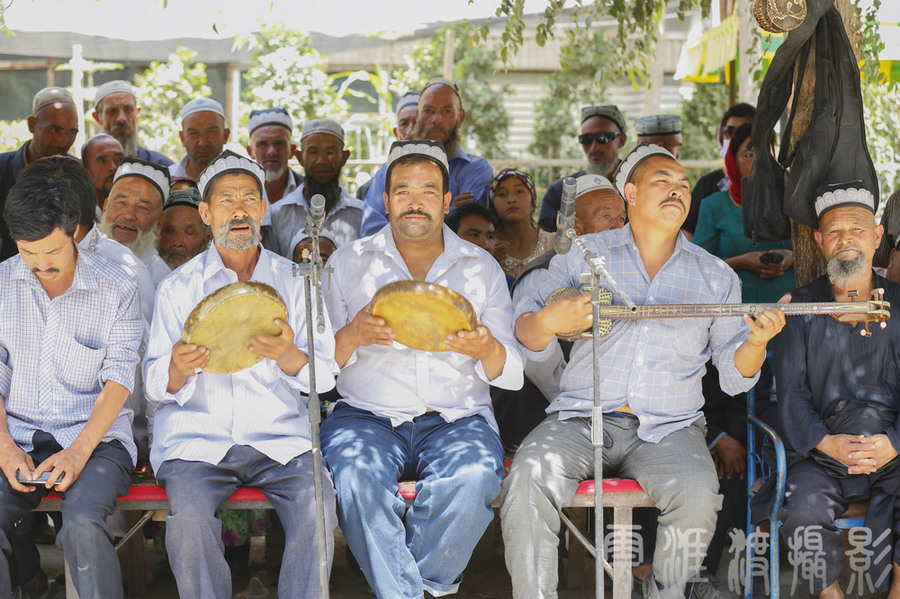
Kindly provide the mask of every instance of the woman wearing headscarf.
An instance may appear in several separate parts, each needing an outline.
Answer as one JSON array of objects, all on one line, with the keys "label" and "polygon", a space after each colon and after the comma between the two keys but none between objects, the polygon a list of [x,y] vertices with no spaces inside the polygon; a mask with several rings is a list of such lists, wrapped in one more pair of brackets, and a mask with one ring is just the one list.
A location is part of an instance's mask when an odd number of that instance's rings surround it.
[{"label": "woman wearing headscarf", "polygon": [[554,234],[540,229],[535,225],[533,215],[536,205],[536,193],[532,176],[525,172],[514,168],[504,168],[493,178],[491,186],[491,210],[495,215],[499,225],[496,235],[497,244],[494,254],[506,274],[516,277],[530,261],[540,256],[553,246]]},{"label": "woman wearing headscarf", "polygon": [[735,131],[725,157],[725,168],[731,183],[727,191],[720,191],[707,197],[701,205],[693,242],[725,261],[736,271],[742,281],[742,302],[775,302],[795,287],[791,241],[755,243],[744,235],[741,187],[741,178],[749,177],[753,161],[754,149],[749,147],[751,124],[747,122]]}]

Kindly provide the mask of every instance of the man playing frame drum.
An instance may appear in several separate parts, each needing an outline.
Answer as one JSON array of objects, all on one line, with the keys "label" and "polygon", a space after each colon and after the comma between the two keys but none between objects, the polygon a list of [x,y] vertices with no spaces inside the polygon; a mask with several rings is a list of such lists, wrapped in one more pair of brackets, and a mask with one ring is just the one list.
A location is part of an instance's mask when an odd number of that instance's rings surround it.
[{"label": "man playing frame drum", "polygon": [[[473,549],[494,516],[490,505],[498,494],[504,470],[503,453],[490,403],[489,385],[518,390],[523,381],[522,361],[512,334],[512,307],[503,272],[491,255],[473,244],[460,240],[442,221],[450,206],[447,158],[440,142],[413,140],[393,143],[387,162],[384,202],[389,223],[373,235],[337,249],[328,262],[334,271],[331,293],[325,295],[336,332],[336,359],[341,368],[336,386],[342,398],[322,426],[322,449],[334,476],[341,530],[375,593],[382,598],[422,598],[425,591],[437,596],[455,593]],[[399,344],[403,322],[415,316],[410,309],[393,320],[368,313],[374,296],[381,287],[398,282],[436,290],[438,285],[452,289],[471,303],[477,321],[473,330],[458,331],[438,339],[440,350],[424,351]],[[416,478],[417,497],[408,509],[398,491],[398,479]]]},{"label": "man playing frame drum", "polygon": [[[213,229],[213,244],[165,279],[159,286],[144,371],[148,399],[157,405],[151,461],[160,484],[166,488],[171,510],[167,520],[166,546],[181,597],[229,599],[232,595],[231,578],[226,560],[216,510],[242,485],[259,487],[273,505],[285,529],[286,542],[278,588],[279,598],[320,597],[312,460],[308,413],[298,394],[309,390],[306,312],[302,278],[292,276],[292,263],[261,247],[259,229],[267,206],[262,197],[263,169],[253,161],[226,150],[202,172],[198,182],[203,200],[199,206],[201,219]],[[244,283],[259,288],[267,284],[285,301],[288,320],[274,319],[267,333],[254,335],[233,349],[257,355],[246,368],[228,373],[212,366],[217,357],[209,348],[182,341],[183,330],[195,305],[214,292],[229,293],[223,286]],[[315,335],[316,387],[323,391],[334,387],[334,339],[330,331]],[[333,488],[326,472],[324,488],[328,559],[330,567],[335,521]],[[219,327],[247,328],[245,322],[225,319]]]},{"label": "man playing frame drum", "polygon": [[[765,356],[765,345],[785,324],[781,310],[768,310],[742,321],[732,318],[680,318],[616,321],[602,341],[602,356],[593,356],[592,342],[576,341],[560,383],[560,392],[548,409],[549,416],[523,440],[504,485],[501,514],[507,566],[512,576],[514,597],[556,598],[559,509],[573,498],[579,482],[594,475],[594,452],[591,435],[594,361],[602,371],[603,467],[619,476],[637,479],[661,511],[652,575],[645,581],[645,597],[683,598],[686,583],[699,572],[722,501],[716,472],[705,441],[701,379],[710,356],[718,368],[723,390],[733,395],[751,389]],[[638,304],[737,303],[741,299],[738,278],[727,264],[686,240],[679,230],[689,210],[690,190],[685,171],[670,153],[658,145],[639,145],[619,167],[615,182],[628,207],[629,224],[621,229],[583,236],[584,245],[604,259],[611,275]],[[557,334],[584,328],[592,324],[592,306],[589,292],[543,306],[550,292],[567,285],[585,291],[580,275],[590,270],[579,250],[553,258],[547,276],[534,296],[524,298],[517,306],[516,334],[533,360],[541,360]]]}]

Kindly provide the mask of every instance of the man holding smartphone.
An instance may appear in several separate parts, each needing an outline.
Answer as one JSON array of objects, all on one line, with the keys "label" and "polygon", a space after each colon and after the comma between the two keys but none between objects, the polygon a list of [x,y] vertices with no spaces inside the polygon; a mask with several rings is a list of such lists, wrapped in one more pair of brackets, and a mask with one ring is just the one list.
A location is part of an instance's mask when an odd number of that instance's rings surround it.
[{"label": "man holding smartphone", "polygon": [[56,539],[70,567],[76,589],[82,598],[122,598],[121,571],[105,520],[115,509],[116,498],[127,492],[137,453],[131,430],[132,411],[123,406],[133,387],[143,327],[137,283],[118,265],[91,251],[79,251],[73,237],[80,218],[80,201],[68,178],[60,175],[59,162],[70,158],[50,157],[31,163],[7,196],[4,218],[20,253],[0,264],[0,468],[4,476],[0,478],[0,597],[12,596],[9,560],[13,553],[9,540],[15,523],[34,509],[53,486],[64,496],[61,507],[64,524]]}]

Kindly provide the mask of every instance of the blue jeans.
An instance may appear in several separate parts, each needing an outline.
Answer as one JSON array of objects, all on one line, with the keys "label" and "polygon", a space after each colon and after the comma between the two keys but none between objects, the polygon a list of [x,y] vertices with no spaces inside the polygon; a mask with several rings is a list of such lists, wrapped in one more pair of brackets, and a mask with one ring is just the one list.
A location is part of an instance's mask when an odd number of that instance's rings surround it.
[{"label": "blue jeans", "polygon": [[[242,485],[258,487],[270,501],[283,525],[286,539],[278,586],[278,596],[283,599],[321,597],[317,541],[315,500],[311,452],[306,452],[282,465],[249,446],[237,445],[232,447],[218,464],[180,460],[163,461],[157,473],[157,479],[166,489],[171,511],[167,519],[166,546],[180,596],[198,599],[230,599],[232,595],[231,575],[224,554],[221,527],[216,511]],[[333,487],[327,471],[323,467],[323,494],[325,502],[326,540],[329,573],[333,552],[333,532],[336,524]]]},{"label": "blue jeans", "polygon": [[[114,512],[116,498],[128,492],[133,466],[129,453],[118,439],[110,442],[101,442],[94,450],[81,473],[65,494],[61,507],[64,525],[57,536],[57,543],[69,565],[76,590],[82,599],[113,599],[124,596],[119,563],[106,522],[107,517]],[[13,490],[5,476],[0,476],[0,598],[12,595],[8,557],[12,550],[9,539],[14,523],[30,512],[49,491],[44,486],[37,486],[33,492],[23,493]],[[33,438],[34,450],[30,453],[36,465],[62,448],[49,434],[38,431]]]},{"label": "blue jeans", "polygon": [[[320,427],[323,452],[333,474],[338,501],[338,519],[348,544],[377,597],[420,599],[426,590],[436,597],[456,592],[464,570],[478,541],[493,518],[492,501],[498,496],[503,473],[503,452],[499,437],[481,416],[472,416],[448,423],[438,413],[430,412],[393,428],[390,419],[340,403]],[[398,495],[398,480],[417,479],[417,497],[407,511],[404,499]]]}]

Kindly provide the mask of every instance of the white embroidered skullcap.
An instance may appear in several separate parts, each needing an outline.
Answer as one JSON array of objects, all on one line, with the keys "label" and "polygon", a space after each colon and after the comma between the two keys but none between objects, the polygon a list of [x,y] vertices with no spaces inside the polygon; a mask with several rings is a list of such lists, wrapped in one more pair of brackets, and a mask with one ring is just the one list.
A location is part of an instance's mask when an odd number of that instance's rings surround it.
[{"label": "white embroidered skullcap", "polygon": [[671,114],[662,114],[641,117],[635,120],[635,128],[638,136],[672,135],[681,133],[682,127],[682,121],[680,116]]},{"label": "white embroidered skullcap", "polygon": [[650,158],[656,156],[663,156],[671,159],[677,162],[677,159],[667,150],[661,146],[647,142],[642,142],[631,152],[619,166],[615,174],[615,184],[621,196],[625,198],[625,186],[631,179],[634,171],[641,163]]},{"label": "white embroidered skullcap", "polygon": [[426,140],[407,140],[403,141],[396,141],[392,143],[387,160],[386,177],[389,177],[393,165],[399,160],[408,156],[416,155],[421,156],[433,162],[440,167],[446,180],[449,181],[449,169],[447,156],[442,143],[438,141]]},{"label": "white embroidered skullcap", "polygon": [[45,107],[57,103],[66,103],[74,105],[74,100],[71,94],[67,89],[60,87],[46,87],[37,92],[33,98],[32,109],[32,116]]},{"label": "white embroidered skullcap", "polygon": [[303,126],[301,132],[301,141],[311,135],[319,133],[326,133],[335,136],[342,142],[344,141],[344,131],[340,124],[331,119],[325,118],[309,120]]},{"label": "white embroidered skullcap", "polygon": [[197,112],[207,111],[216,113],[224,119],[225,117],[225,112],[221,104],[217,101],[210,98],[195,98],[183,106],[181,113],[181,121],[183,122],[188,116]]},{"label": "white embroidered skullcap", "polygon": [[610,190],[619,195],[612,183],[605,177],[599,175],[589,174],[576,177],[576,199],[594,191],[606,189]]},{"label": "white embroidered skullcap", "polygon": [[124,157],[114,176],[114,183],[123,178],[130,177],[139,177],[151,183],[159,191],[161,205],[163,205],[169,194],[170,186],[170,176],[167,168],[155,163],[131,157]]},{"label": "white embroidered skullcap", "polygon": [[418,106],[420,98],[420,94],[416,92],[406,92],[398,101],[395,113],[399,114],[401,110],[409,106]]},{"label": "white embroidered skullcap", "polygon": [[841,184],[830,186],[820,191],[815,202],[815,208],[817,217],[821,218],[822,214],[834,208],[847,207],[860,207],[865,208],[875,213],[877,207],[874,195],[869,190],[858,187],[862,181],[855,181],[848,184]]},{"label": "white embroidered skullcap", "polygon": [[279,107],[274,108],[257,110],[251,111],[248,123],[249,134],[252,135],[254,131],[261,127],[269,125],[276,125],[284,127],[291,131],[293,127],[292,120],[286,109]]},{"label": "white embroidered skullcap", "polygon": [[588,106],[582,108],[581,124],[590,118],[597,116],[608,119],[618,126],[620,132],[625,132],[626,128],[626,124],[624,116],[616,105],[602,105],[598,106]]},{"label": "white embroidered skullcap", "polygon": [[132,98],[136,100],[133,88],[129,83],[123,80],[114,80],[105,83],[98,87],[94,99],[94,106],[97,106],[108,96],[115,93],[124,93],[129,94]]},{"label": "white embroidered skullcap", "polygon": [[225,174],[244,173],[253,176],[257,183],[261,194],[265,179],[265,174],[262,166],[249,158],[240,155],[230,150],[225,150],[203,170],[198,180],[198,188],[202,197],[207,200],[207,191],[215,179]]}]

